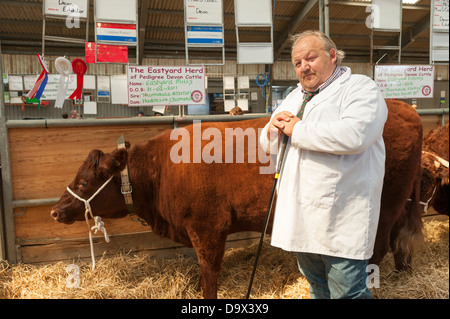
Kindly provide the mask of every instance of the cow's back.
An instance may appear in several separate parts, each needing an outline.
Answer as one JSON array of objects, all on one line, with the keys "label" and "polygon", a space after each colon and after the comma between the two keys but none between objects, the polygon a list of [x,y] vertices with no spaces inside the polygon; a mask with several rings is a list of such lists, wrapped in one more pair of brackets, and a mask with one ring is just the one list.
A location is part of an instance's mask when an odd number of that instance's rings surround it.
[{"label": "cow's back", "polygon": [[393,100],[386,100],[388,108],[388,118],[385,125],[383,133],[386,149],[386,175],[385,180],[398,179],[399,174],[402,170],[406,170],[408,166],[417,164],[410,161],[411,154],[419,155],[419,162],[420,158],[422,135],[422,126],[420,117],[413,108],[404,102]]},{"label": "cow's back", "polygon": [[[176,130],[165,133],[158,137],[166,152],[161,154],[161,178],[159,190],[160,194],[159,211],[174,227],[181,226],[188,220],[195,222],[205,221],[208,226],[216,225],[230,233],[250,230],[261,231],[263,223],[265,210],[269,201],[273,178],[273,174],[269,174],[264,170],[270,163],[261,163],[258,129],[262,129],[268,122],[268,117],[255,119],[226,122],[204,122],[180,128],[182,131],[176,134]],[[184,143],[180,133],[189,135],[189,158],[188,162],[174,160],[174,155],[180,156],[183,151],[181,143]],[[237,149],[243,150],[243,164],[236,153]],[[221,152],[220,158],[208,163],[216,152]],[[177,148],[177,152],[171,154],[171,148]],[[221,143],[220,147],[214,142]],[[266,161],[268,156],[264,154]]]},{"label": "cow's back", "polygon": [[430,151],[434,153],[444,159],[449,161],[449,124],[447,124],[434,129],[423,139],[423,151]]}]

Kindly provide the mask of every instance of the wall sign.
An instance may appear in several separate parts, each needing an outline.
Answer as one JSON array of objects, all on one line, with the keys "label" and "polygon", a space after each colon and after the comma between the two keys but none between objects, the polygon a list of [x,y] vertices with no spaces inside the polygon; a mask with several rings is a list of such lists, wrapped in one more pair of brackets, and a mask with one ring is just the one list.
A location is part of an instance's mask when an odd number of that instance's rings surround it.
[{"label": "wall sign", "polygon": [[385,66],[375,66],[375,80],[380,90],[387,99],[397,98],[433,98],[434,78],[434,65],[387,65]]},{"label": "wall sign", "polygon": [[182,105],[205,104],[205,67],[177,66],[128,66],[127,68],[128,98],[128,106],[135,106],[170,105]]}]

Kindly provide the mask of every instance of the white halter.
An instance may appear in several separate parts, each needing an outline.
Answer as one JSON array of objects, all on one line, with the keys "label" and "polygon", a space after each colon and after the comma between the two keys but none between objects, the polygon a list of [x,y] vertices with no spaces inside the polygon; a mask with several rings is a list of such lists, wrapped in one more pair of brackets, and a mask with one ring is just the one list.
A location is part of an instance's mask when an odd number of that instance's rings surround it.
[{"label": "white halter", "polygon": [[[77,199],[85,203],[85,219],[88,227],[91,253],[92,263],[92,270],[96,269],[95,268],[95,261],[93,245],[92,238],[91,229],[96,234],[98,230],[102,231],[104,233],[105,241],[109,244],[109,237],[104,226],[104,222],[101,221],[101,217],[93,215],[91,206],[90,205],[90,201],[94,199],[112,179],[114,177],[112,176],[87,200],[83,199],[76,194],[68,187],[66,188],[69,193]],[[88,213],[94,221],[95,225],[91,228],[89,224],[88,217]]]}]

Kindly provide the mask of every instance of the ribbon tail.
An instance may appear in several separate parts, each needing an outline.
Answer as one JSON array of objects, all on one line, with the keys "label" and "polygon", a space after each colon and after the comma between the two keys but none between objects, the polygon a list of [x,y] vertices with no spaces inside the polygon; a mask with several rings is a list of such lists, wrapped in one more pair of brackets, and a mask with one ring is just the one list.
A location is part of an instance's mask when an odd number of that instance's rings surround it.
[{"label": "ribbon tail", "polygon": [[69,77],[67,77],[61,74],[60,77],[59,86],[57,96],[55,103],[55,108],[62,108],[64,103],[65,98],[67,91],[69,81]]},{"label": "ribbon tail", "polygon": [[68,98],[71,99],[75,98],[77,99],[81,99],[81,96],[83,84],[83,75],[78,74],[77,77],[77,87],[70,97]]},{"label": "ribbon tail", "polygon": [[45,88],[47,84],[48,80],[48,76],[49,75],[45,74],[44,79],[41,84],[38,91],[37,92],[35,96],[39,101]]},{"label": "ribbon tail", "polygon": [[44,78],[45,71],[42,71],[40,75],[36,81],[32,89],[28,92],[27,96],[29,99],[33,99]]}]

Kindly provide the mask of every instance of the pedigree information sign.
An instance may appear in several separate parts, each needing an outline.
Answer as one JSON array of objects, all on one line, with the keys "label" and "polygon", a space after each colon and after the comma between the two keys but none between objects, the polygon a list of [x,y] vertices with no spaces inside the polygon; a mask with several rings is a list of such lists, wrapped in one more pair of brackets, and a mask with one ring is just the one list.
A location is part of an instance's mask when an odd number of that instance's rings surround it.
[{"label": "pedigree information sign", "polygon": [[205,104],[205,67],[179,66],[127,66],[128,102],[129,106],[179,105],[200,105]]},{"label": "pedigree information sign", "polygon": [[434,65],[387,65],[383,66],[375,66],[375,81],[386,99],[424,98],[433,98],[434,76]]}]

